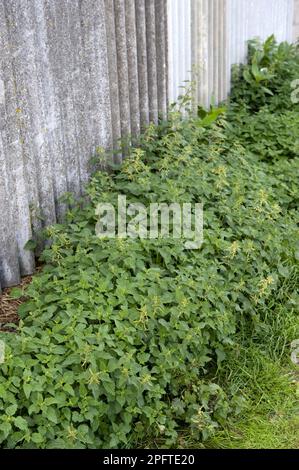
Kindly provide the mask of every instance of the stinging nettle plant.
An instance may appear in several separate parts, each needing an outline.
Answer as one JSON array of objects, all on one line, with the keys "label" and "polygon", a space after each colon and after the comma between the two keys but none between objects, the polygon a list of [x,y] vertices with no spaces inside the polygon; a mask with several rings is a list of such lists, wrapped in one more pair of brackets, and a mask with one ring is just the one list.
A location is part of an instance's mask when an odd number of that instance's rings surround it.
[{"label": "stinging nettle plant", "polygon": [[[131,447],[150,438],[163,447],[176,446],[180,429],[186,426],[197,440],[204,441],[224,425],[229,417],[235,418],[246,404],[242,391],[217,379],[217,372],[233,357],[236,361],[240,338],[261,334],[283,307],[284,315],[293,315],[296,308],[296,284],[298,280],[297,181],[298,155],[288,148],[288,113],[272,116],[271,126],[281,129],[282,141],[268,130],[261,148],[253,142],[261,141],[260,116],[269,116],[269,109],[261,106],[260,95],[255,103],[252,84],[241,79],[233,92],[234,101],[228,110],[201,110],[183,118],[177,110],[170,112],[169,120],[158,126],[151,125],[142,136],[138,148],[133,149],[120,167],[94,173],[86,189],[86,198],[77,204],[73,201],[65,223],[56,225],[46,230],[52,244],[43,251],[44,267],[26,290],[28,301],[19,308],[20,322],[18,334],[0,334],[0,339],[5,342],[5,361],[0,366],[0,443],[3,448],[102,448]],[[129,203],[141,203],[147,206],[152,203],[203,203],[205,210],[205,239],[200,249],[187,251],[180,239],[99,239],[95,232],[97,217],[95,211],[99,201],[116,206],[119,194],[125,194]],[[281,109],[284,96],[275,96],[268,106]],[[277,49],[268,42],[269,55],[276,61]],[[249,112],[248,107],[258,108],[261,115]],[[288,57],[283,46],[278,54]],[[247,110],[242,109],[245,99],[248,103]],[[295,59],[290,48],[290,63]]]}]

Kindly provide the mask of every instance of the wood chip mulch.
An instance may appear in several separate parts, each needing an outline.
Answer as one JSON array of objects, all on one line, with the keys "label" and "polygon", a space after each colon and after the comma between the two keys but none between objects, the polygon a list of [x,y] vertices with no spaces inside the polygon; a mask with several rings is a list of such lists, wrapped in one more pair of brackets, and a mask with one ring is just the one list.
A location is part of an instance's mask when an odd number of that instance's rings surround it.
[{"label": "wood chip mulch", "polygon": [[[17,311],[20,305],[26,301],[26,296],[19,299],[14,299],[10,297],[10,293],[13,288],[8,288],[3,290],[1,295],[0,293],[0,331],[11,332],[15,332],[19,321],[19,317]],[[32,276],[27,276],[22,279],[21,285],[15,287],[22,288],[29,284],[32,280]],[[15,324],[16,328],[12,327],[11,324]]]}]

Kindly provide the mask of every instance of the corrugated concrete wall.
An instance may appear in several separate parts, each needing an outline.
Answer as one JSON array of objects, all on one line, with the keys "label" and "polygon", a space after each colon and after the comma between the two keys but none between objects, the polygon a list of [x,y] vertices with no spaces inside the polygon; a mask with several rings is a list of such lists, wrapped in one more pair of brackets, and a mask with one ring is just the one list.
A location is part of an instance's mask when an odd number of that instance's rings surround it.
[{"label": "corrugated concrete wall", "polygon": [[88,161],[99,145],[110,149],[120,136],[137,133],[150,119],[157,120],[158,110],[165,113],[167,105],[167,29],[166,14],[167,2],[163,0],[6,0],[0,2],[0,287],[17,284],[21,276],[34,271],[34,260],[32,254],[24,249],[24,245],[32,236],[32,232],[61,218],[65,208],[57,199],[67,190],[79,195],[89,176]]},{"label": "corrugated concrete wall", "polygon": [[[169,87],[170,101],[176,100],[177,90],[190,76],[190,70],[193,70],[192,76],[197,83],[196,92],[197,101],[207,107],[213,102],[217,103],[226,98],[230,89],[231,71],[231,65],[246,61],[247,40],[257,36],[264,40],[273,33],[279,41],[287,40],[292,41],[293,31],[292,26],[294,15],[293,0],[169,0],[169,41],[171,45],[169,51],[170,57],[169,62],[171,79]],[[190,43],[191,36],[191,57],[183,61],[185,45]],[[187,9],[183,6],[187,4]],[[185,15],[189,15],[189,19]]]},{"label": "corrugated concrete wall", "polygon": [[294,0],[294,14],[293,33],[293,40],[296,41],[299,39],[299,0]]}]

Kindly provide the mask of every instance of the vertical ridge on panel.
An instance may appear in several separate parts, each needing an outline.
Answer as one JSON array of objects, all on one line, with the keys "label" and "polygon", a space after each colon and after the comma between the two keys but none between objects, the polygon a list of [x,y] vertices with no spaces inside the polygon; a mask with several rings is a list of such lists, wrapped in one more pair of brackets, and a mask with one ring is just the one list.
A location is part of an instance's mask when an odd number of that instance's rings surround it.
[{"label": "vertical ridge on panel", "polygon": [[212,96],[214,92],[213,88],[214,60],[214,43],[213,38],[214,34],[213,21],[214,10],[213,6],[214,0],[209,0],[208,6],[209,10],[208,21],[209,21],[208,32],[208,42],[209,72],[209,76],[208,81],[209,85],[208,100],[208,108],[211,104]]},{"label": "vertical ridge on panel", "polygon": [[[92,58],[94,57],[96,62],[95,67],[95,82],[90,85],[95,90],[97,107],[94,114],[94,138],[92,144],[93,151],[99,146],[109,150],[113,147],[112,128],[112,122],[110,100],[109,67],[108,60],[107,38],[105,18],[105,9],[104,0],[93,0],[93,7],[89,13],[89,17],[94,17],[94,24],[92,38],[92,47],[93,55],[89,55],[88,60],[89,66],[92,67]],[[90,174],[89,169],[86,175],[88,181]],[[88,164],[91,155],[86,155]]]},{"label": "vertical ridge on panel", "polygon": [[[109,72],[110,96],[111,115],[112,123],[113,147],[115,150],[119,144],[119,140],[121,137],[120,112],[119,95],[119,87],[117,63],[116,36],[115,31],[114,8],[114,4],[113,0],[105,0],[106,33],[107,37],[108,64]],[[115,163],[120,163],[122,159],[120,154],[114,155]]]},{"label": "vertical ridge on panel", "polygon": [[129,84],[130,111],[131,121],[131,130],[132,136],[137,136],[140,131],[140,118],[139,97],[138,74],[137,51],[136,26],[135,9],[135,0],[125,0],[125,11],[126,35],[127,41],[126,45],[127,49]]},{"label": "vertical ridge on panel", "polygon": [[116,37],[117,53],[118,76],[119,86],[120,117],[121,121],[121,128],[122,138],[125,139],[129,137],[131,133],[131,127],[130,123],[131,121],[130,110],[129,89],[128,84],[129,78],[127,54],[125,20],[125,6],[123,0],[114,0],[115,18]]},{"label": "vertical ridge on panel", "polygon": [[78,112],[74,107],[74,100],[73,83],[75,79],[73,62],[76,58],[74,44],[71,39],[71,34],[75,35],[76,31],[65,30],[65,24],[72,22],[75,29],[74,13],[70,14],[66,9],[61,7],[65,6],[63,2],[56,4],[48,0],[36,1],[35,12],[39,22],[36,26],[40,35],[40,41],[43,45],[44,52],[43,57],[37,58],[39,62],[43,61],[47,66],[44,71],[45,87],[45,95],[44,104],[46,115],[46,131],[43,138],[44,146],[47,150],[51,163],[53,178],[53,186],[56,218],[61,221],[65,212],[66,204],[61,203],[59,199],[61,195],[67,191],[79,194],[80,190],[81,174],[79,162],[78,138],[74,123]]},{"label": "vertical ridge on panel", "polygon": [[[70,84],[73,105],[75,112],[71,122],[74,127],[72,132],[77,136],[73,144],[78,153],[78,166],[80,170],[80,188],[82,193],[89,178],[91,169],[89,161],[99,146],[110,150],[113,146],[113,135],[110,99],[109,68],[106,23],[105,6],[103,0],[91,0],[87,3],[79,1],[76,8],[75,2],[68,2],[74,4],[74,8],[68,8],[69,25],[75,20],[75,24],[70,29],[70,40],[72,50],[70,68],[70,73],[73,78]],[[98,166],[104,166],[106,162],[100,162]]]},{"label": "vertical ridge on panel", "polygon": [[169,42],[168,29],[169,25],[168,10],[168,2],[167,0],[163,0],[162,2],[164,7],[164,28],[165,60],[165,76],[166,84],[165,82],[166,103],[166,108],[168,112],[169,100],[169,81],[170,77],[169,70]]},{"label": "vertical ridge on panel", "polygon": [[210,65],[209,42],[209,18],[210,14],[209,3],[210,0],[201,0],[202,4],[202,10],[203,14],[202,21],[202,28],[203,34],[202,38],[203,50],[203,72],[202,77],[203,99],[203,103],[206,108],[210,107],[209,106],[209,69]]},{"label": "vertical ridge on panel", "polygon": [[44,73],[46,80],[45,107],[47,115],[47,131],[43,137],[42,132],[39,137],[43,146],[48,148],[53,174],[53,185],[56,217],[61,220],[65,211],[66,205],[59,202],[59,198],[66,190],[76,194],[80,194],[81,174],[78,155],[78,143],[77,132],[73,132],[77,113],[74,107],[73,93],[74,69],[72,65],[75,57],[70,31],[65,31],[65,25],[70,23],[70,17],[75,26],[74,17],[66,10],[64,2],[54,3],[48,0],[42,2],[36,2],[34,11],[40,24],[36,26],[39,31],[40,40],[45,50],[44,57],[38,58],[38,63],[42,61],[47,65],[47,69]]},{"label": "vertical ridge on panel", "polygon": [[218,24],[219,22],[218,31],[219,52],[219,56],[218,61],[219,61],[218,74],[218,103],[220,103],[223,99],[223,92],[222,94],[223,87],[223,83],[225,79],[224,68],[223,69],[224,61],[224,57],[225,53],[224,42],[223,29],[224,25],[223,16],[224,12],[225,0],[220,0],[218,3],[219,10],[218,11]]},{"label": "vertical ridge on panel", "polygon": [[155,40],[156,46],[157,68],[157,83],[158,105],[159,114],[165,119],[167,111],[167,91],[166,60],[166,53],[165,30],[166,23],[165,12],[165,0],[155,0],[155,18],[156,36]]},{"label": "vertical ridge on panel", "polygon": [[135,0],[136,20],[137,44],[138,70],[139,95],[140,105],[140,123],[142,129],[149,123],[149,107],[148,90],[147,67],[147,52],[146,31],[145,8],[145,0]]},{"label": "vertical ridge on panel", "polygon": [[298,15],[297,9],[298,7],[296,2],[299,0],[288,0],[288,8],[287,29],[287,39],[289,42],[293,42],[295,35],[296,16]]},{"label": "vertical ridge on panel", "polygon": [[146,0],[145,4],[146,18],[146,27],[147,49],[147,60],[148,82],[149,104],[149,116],[151,121],[157,123],[158,119],[158,102],[157,79],[157,63],[156,54],[155,35],[156,37],[155,28],[155,0]]},{"label": "vertical ridge on panel", "polygon": [[219,33],[220,24],[219,21],[219,0],[213,0],[213,47],[214,55],[213,60],[214,60],[213,83],[213,89],[214,101],[217,105],[219,101],[219,72],[220,58],[221,50],[220,52]]},{"label": "vertical ridge on panel", "polygon": [[228,36],[227,11],[227,0],[223,0],[222,17],[222,25],[221,40],[223,53],[222,62],[222,80],[221,97],[221,101],[225,100],[228,96],[230,89],[230,69],[228,65],[228,55],[229,51],[228,42]]},{"label": "vertical ridge on panel", "polygon": [[174,73],[174,44],[173,17],[174,13],[173,8],[173,0],[167,0],[166,7],[167,5],[168,28],[167,33],[168,39],[167,47],[168,67],[168,89],[169,103],[172,103],[174,100],[174,78],[175,80]]},{"label": "vertical ridge on panel", "polygon": [[[51,98],[48,100],[47,109],[47,125],[45,131],[45,139],[47,143],[52,164],[54,198],[56,205],[56,216],[61,222],[65,209],[65,204],[59,202],[59,197],[69,189],[68,186],[67,169],[71,167],[66,161],[64,140],[63,133],[64,131],[61,125],[61,121],[65,127],[66,123],[62,118],[61,113],[62,100],[63,96],[59,95],[60,86],[63,82],[57,80],[57,72],[62,59],[61,46],[57,29],[57,22],[56,11],[52,8],[54,3],[49,0],[44,0],[44,14],[45,18],[44,25],[44,36],[48,45],[47,57],[48,69],[48,92]],[[79,179],[78,177],[76,190],[78,191]],[[78,170],[78,163],[76,159],[76,165]]]},{"label": "vertical ridge on panel", "polygon": [[[34,258],[32,253],[24,250],[25,243],[32,237],[31,222],[29,185],[26,180],[25,166],[26,162],[25,147],[25,126],[30,118],[27,103],[28,92],[24,78],[24,67],[27,60],[19,61],[20,54],[24,49],[25,34],[21,27],[18,28],[18,37],[12,37],[12,30],[15,31],[19,10],[15,8],[8,8],[3,3],[0,7],[0,27],[1,31],[0,38],[1,56],[0,77],[3,83],[4,92],[1,105],[1,123],[0,128],[1,136],[2,169],[1,173],[2,199],[0,206],[1,211],[4,216],[0,223],[2,227],[2,237],[0,249],[0,258],[2,258],[2,278],[1,282],[2,286],[7,286],[17,284],[22,274],[32,274],[34,267]],[[36,161],[31,168],[35,175],[32,181],[32,188],[38,206],[39,202],[36,173]],[[21,77],[21,91],[17,88]],[[16,66],[17,62],[23,69],[18,70]],[[31,80],[33,75],[31,70],[30,78]]]},{"label": "vertical ridge on panel", "polygon": [[199,18],[199,14],[198,10],[199,6],[198,2],[194,2],[193,0],[191,2],[191,54],[192,76],[192,81],[194,82],[195,86],[193,94],[193,98],[195,107],[196,110],[196,106],[199,102],[199,86],[198,81],[197,64],[199,64],[199,24],[198,20]]},{"label": "vertical ridge on panel", "polygon": [[22,147],[18,115],[18,97],[16,91],[16,85],[11,53],[19,51],[11,40],[7,26],[10,22],[3,4],[0,4],[0,46],[1,50],[0,65],[1,94],[0,101],[0,226],[0,286],[5,287],[17,284],[20,280],[20,269],[33,269],[33,261],[28,267],[25,258],[21,259],[20,248],[20,239],[25,239],[28,227],[30,231],[28,199],[24,177],[24,167]]},{"label": "vertical ridge on panel", "polygon": [[173,27],[171,40],[173,43],[173,101],[176,101],[180,93],[179,82],[180,78],[179,57],[179,48],[180,32],[178,14],[178,10],[179,6],[178,1],[180,0],[170,0],[173,5],[172,29]]},{"label": "vertical ridge on panel", "polygon": [[186,63],[187,54],[186,41],[186,8],[188,0],[182,0],[178,4],[178,16],[177,14],[178,21],[178,25],[177,23],[179,33],[178,50],[178,61],[179,83],[179,95],[184,95],[186,91],[185,87],[186,87],[187,83],[186,82],[187,78]]},{"label": "vertical ridge on panel", "polygon": [[[44,5],[44,1],[40,2],[35,0],[32,2],[25,1],[18,10],[17,24],[24,28],[23,33],[26,37],[26,55],[24,50],[19,52],[16,68],[21,75],[17,78],[20,96],[24,96],[21,90],[23,86],[28,86],[28,82],[32,81],[32,93],[26,93],[27,103],[24,103],[24,113],[20,113],[21,116],[28,116],[28,119],[24,120],[24,138],[26,146],[30,145],[29,140],[33,143],[31,150],[36,159],[38,175],[38,186],[40,206],[42,222],[43,226],[49,225],[56,222],[56,213],[53,174],[53,164],[47,138],[47,128],[55,107],[53,103],[53,86],[49,63],[49,59],[47,47],[47,37],[45,25]],[[20,33],[19,26],[17,31],[14,32],[14,36]],[[24,40],[24,36],[20,37],[20,45]],[[30,47],[27,46],[30,41]]]},{"label": "vertical ridge on panel", "polygon": [[12,206],[11,201],[11,186],[9,182],[10,179],[8,175],[9,168],[7,168],[5,151],[4,150],[1,135],[0,137],[0,169],[1,173],[0,180],[0,208],[2,215],[0,227],[0,286],[11,286],[19,283],[20,279],[20,274],[17,243],[16,242],[14,232],[14,228],[13,215],[17,215],[11,213]]},{"label": "vertical ridge on panel", "polygon": [[183,79],[188,81],[189,83],[192,78],[191,73],[192,62],[191,53],[191,0],[186,0],[185,9],[185,29],[184,33],[185,39],[185,49],[186,53],[185,58],[185,68],[184,66],[186,77]]},{"label": "vertical ridge on panel", "polygon": [[[36,19],[35,4],[26,1],[17,7],[15,3],[9,2],[5,4],[5,11],[9,27],[10,56],[12,65],[12,72],[14,80],[16,108],[11,111],[15,128],[14,134],[21,144],[21,153],[26,163],[26,169],[25,173],[29,191],[29,202],[35,233],[40,230],[41,224],[52,223],[56,220],[53,184],[52,177],[52,164],[45,144],[46,112],[44,100],[43,75],[48,66],[47,62],[40,64],[40,60],[44,60],[44,48],[38,50],[43,33],[36,31]],[[22,157],[20,157],[16,163],[15,170],[11,169],[9,173],[13,175],[21,171],[20,164]],[[15,190],[19,186],[16,180],[14,186]]]}]

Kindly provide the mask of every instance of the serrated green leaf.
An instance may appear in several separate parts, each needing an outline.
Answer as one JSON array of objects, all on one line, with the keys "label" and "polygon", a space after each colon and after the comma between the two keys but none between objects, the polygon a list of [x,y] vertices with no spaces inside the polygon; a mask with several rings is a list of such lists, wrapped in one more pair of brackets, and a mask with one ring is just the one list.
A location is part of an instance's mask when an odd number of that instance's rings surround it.
[{"label": "serrated green leaf", "polygon": [[21,430],[25,431],[28,427],[27,421],[23,418],[19,416],[14,420],[14,422],[15,426]]},{"label": "serrated green leaf", "polygon": [[12,404],[14,405],[11,405],[5,408],[5,413],[10,416],[16,415],[15,414],[18,408],[17,404]]}]

